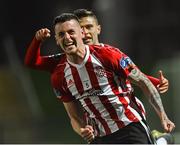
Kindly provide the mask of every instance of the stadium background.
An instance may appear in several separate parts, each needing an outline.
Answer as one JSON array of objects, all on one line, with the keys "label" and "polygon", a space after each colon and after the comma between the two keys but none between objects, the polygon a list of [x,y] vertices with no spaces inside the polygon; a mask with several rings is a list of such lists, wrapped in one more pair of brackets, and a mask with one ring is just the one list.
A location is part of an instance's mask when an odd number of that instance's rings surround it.
[{"label": "stadium background", "polygon": [[[168,115],[176,124],[176,128],[174,132],[176,143],[180,143],[180,127],[178,123],[180,122],[179,110],[180,98],[180,76],[180,43],[179,39],[180,29],[180,12],[178,0],[154,0],[148,1],[140,0],[136,1],[124,0],[54,0],[50,1],[44,0],[18,1],[2,0],[0,6],[0,14],[1,18],[0,27],[0,113],[0,143],[44,143],[48,144],[55,143],[84,143],[82,139],[71,129],[70,123],[62,104],[58,102],[50,86],[49,73],[28,69],[23,65],[23,61],[26,50],[35,33],[39,28],[48,27],[53,31],[52,26],[52,21],[55,16],[63,12],[70,12],[78,8],[86,8],[94,10],[102,26],[101,41],[121,48],[121,50],[128,54],[141,69],[144,73],[158,77],[157,72],[161,68],[169,80],[170,86],[168,93],[162,95],[163,104]],[[138,87],[136,95],[140,97],[144,102],[148,114],[148,121],[152,129],[162,130],[159,119]],[[42,55],[55,53],[60,51],[55,44],[53,37],[43,44]]]}]

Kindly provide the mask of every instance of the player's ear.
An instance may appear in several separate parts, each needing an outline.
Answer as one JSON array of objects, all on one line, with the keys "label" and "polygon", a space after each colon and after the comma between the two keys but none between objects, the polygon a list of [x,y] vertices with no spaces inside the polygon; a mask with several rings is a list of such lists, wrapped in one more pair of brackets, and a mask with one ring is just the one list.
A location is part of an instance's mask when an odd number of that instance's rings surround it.
[{"label": "player's ear", "polygon": [[97,26],[98,34],[102,33],[101,32],[101,25],[99,25]]},{"label": "player's ear", "polygon": [[82,38],[86,37],[85,36],[85,34],[82,28],[81,29]]},{"label": "player's ear", "polygon": [[57,45],[59,45],[57,37],[57,35],[55,35],[55,40]]}]

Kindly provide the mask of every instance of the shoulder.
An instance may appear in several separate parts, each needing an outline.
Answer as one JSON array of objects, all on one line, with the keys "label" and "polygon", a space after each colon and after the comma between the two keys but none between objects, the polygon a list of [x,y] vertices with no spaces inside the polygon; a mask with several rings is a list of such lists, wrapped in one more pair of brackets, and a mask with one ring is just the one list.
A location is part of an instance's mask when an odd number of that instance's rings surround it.
[{"label": "shoulder", "polygon": [[104,44],[104,46],[114,51],[121,53],[124,53],[120,50],[121,49],[114,46],[108,44]]},{"label": "shoulder", "polygon": [[118,55],[118,56],[123,54],[124,53],[120,51],[119,48],[114,47],[110,45],[104,44],[103,46],[101,45],[89,45],[90,51],[93,55],[93,53],[99,53],[97,54],[103,57],[107,57],[110,58],[110,56],[114,56]]},{"label": "shoulder", "polygon": [[[58,58],[60,59],[57,64],[56,66],[51,73],[51,81],[55,82],[53,83],[61,82],[60,79],[61,81],[64,75],[62,74],[64,74],[64,70],[66,66],[66,61],[67,63],[66,58],[66,57],[64,54],[60,56],[62,57]],[[62,77],[59,77],[60,76]]]},{"label": "shoulder", "polygon": [[115,65],[115,64],[117,65],[120,59],[121,60],[123,58],[124,54],[120,51],[116,49],[116,48],[109,45],[99,46],[95,45],[91,45],[90,48],[91,54],[93,55],[103,63],[104,65],[109,67]]}]

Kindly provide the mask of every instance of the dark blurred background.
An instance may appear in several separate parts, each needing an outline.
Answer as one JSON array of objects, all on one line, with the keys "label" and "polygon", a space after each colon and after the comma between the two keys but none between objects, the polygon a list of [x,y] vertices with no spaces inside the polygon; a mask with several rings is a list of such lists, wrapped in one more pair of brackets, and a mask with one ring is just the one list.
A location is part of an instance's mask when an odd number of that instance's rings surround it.
[{"label": "dark blurred background", "polygon": [[[78,8],[87,8],[92,10],[96,13],[102,27],[102,32],[100,38],[102,43],[107,43],[120,48],[124,52],[129,55],[144,73],[158,77],[158,70],[161,69],[169,80],[170,84],[169,91],[161,96],[166,111],[170,119],[175,122],[176,128],[173,133],[176,143],[180,143],[180,127],[178,123],[180,120],[179,114],[180,94],[180,76],[179,78],[180,70],[180,12],[178,0],[150,0],[148,1],[140,0],[76,0],[72,1],[68,0],[53,0],[49,1],[45,0],[18,1],[2,0],[0,6],[0,13],[1,17],[0,28],[0,102],[0,143],[44,143],[48,144],[53,143],[85,143],[72,129],[69,120],[62,103],[57,100],[52,90],[48,73],[30,69],[24,66],[23,62],[26,50],[37,30],[43,27],[48,27],[52,32],[52,38],[46,41],[41,52],[44,55],[51,54],[59,52],[54,40],[53,35],[52,22],[55,16],[63,12],[71,12]],[[148,121],[152,129],[157,129],[163,132],[159,119],[139,88],[135,88],[138,90],[136,94],[144,102],[147,113]]]}]

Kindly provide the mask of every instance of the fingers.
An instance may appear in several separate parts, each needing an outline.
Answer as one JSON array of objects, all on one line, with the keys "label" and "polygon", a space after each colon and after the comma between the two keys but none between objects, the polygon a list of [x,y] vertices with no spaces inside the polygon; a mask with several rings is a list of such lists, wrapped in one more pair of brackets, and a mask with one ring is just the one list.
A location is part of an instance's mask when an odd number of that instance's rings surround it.
[{"label": "fingers", "polygon": [[89,125],[86,125],[86,129],[87,127],[90,131],[94,132],[93,127]]},{"label": "fingers", "polygon": [[162,80],[164,79],[163,73],[160,69],[158,72],[159,75],[159,79]]},{"label": "fingers", "polygon": [[84,136],[82,136],[84,140],[86,140],[89,144],[94,138],[94,134],[90,132],[84,132],[86,133],[82,135]]},{"label": "fingers", "polygon": [[161,70],[157,73],[159,73],[159,77],[160,83],[161,84],[157,85],[157,88],[160,93],[164,93],[168,91],[169,86],[169,82],[164,76],[162,71]]},{"label": "fingers", "polygon": [[50,30],[46,28],[43,28],[37,31],[35,36],[37,40],[43,41],[47,38],[51,36],[50,34]]},{"label": "fingers", "polygon": [[175,124],[167,118],[166,114],[163,113],[162,116],[162,121],[161,119],[163,127],[165,131],[165,132],[169,133],[173,131],[175,127]]},{"label": "fingers", "polygon": [[175,124],[173,122],[169,121],[168,120],[167,124],[165,124],[164,128],[167,133],[169,133],[173,131],[175,127]]},{"label": "fingers", "polygon": [[93,130],[92,126],[87,125],[85,128],[81,128],[81,134],[82,138],[88,142],[89,144],[94,138],[94,133],[93,135],[94,130]]},{"label": "fingers", "polygon": [[165,83],[157,85],[157,88],[158,90],[161,94],[167,92],[169,87],[169,85],[166,81]]}]

